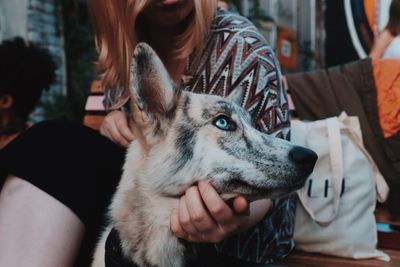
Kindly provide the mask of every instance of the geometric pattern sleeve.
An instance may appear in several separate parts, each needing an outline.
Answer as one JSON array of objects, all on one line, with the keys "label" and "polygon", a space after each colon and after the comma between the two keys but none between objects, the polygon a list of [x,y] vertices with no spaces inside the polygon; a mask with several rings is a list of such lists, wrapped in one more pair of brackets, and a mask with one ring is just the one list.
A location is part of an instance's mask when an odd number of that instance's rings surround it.
[{"label": "geometric pattern sleeve", "polygon": [[[261,131],[287,140],[290,134],[289,130],[290,126],[287,97],[283,85],[280,67],[272,50],[265,40],[252,23],[243,17],[219,10],[214,22],[210,36],[198,60],[190,59],[188,66],[188,73],[185,83],[185,89],[198,93],[211,94],[226,96],[235,90],[243,90],[242,106],[250,112],[257,128]],[[294,245],[292,238],[293,234],[295,203],[294,195],[282,199],[273,201],[273,206],[265,218],[254,227],[245,232],[229,237],[221,243],[216,245],[217,251],[240,259],[258,263],[267,263],[272,262],[276,259],[285,257],[293,249]]]}]

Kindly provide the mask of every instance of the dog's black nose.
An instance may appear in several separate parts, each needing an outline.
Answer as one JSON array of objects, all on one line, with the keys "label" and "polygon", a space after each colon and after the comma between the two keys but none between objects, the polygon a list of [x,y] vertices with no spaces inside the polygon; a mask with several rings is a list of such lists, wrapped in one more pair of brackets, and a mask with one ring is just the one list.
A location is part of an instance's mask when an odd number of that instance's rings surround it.
[{"label": "dog's black nose", "polygon": [[311,173],[318,158],[317,154],[313,151],[304,147],[296,146],[289,151],[289,158],[298,166],[304,170],[310,173]]}]

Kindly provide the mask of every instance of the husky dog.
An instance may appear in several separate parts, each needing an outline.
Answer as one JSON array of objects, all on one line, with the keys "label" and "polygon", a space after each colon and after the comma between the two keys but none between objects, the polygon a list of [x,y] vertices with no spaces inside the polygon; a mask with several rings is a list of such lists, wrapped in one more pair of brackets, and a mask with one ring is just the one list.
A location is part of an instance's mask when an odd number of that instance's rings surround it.
[{"label": "husky dog", "polygon": [[125,257],[139,266],[179,267],[184,265],[185,244],[170,232],[170,217],[173,208],[178,208],[179,199],[186,189],[201,180],[208,180],[225,200],[240,195],[250,200],[281,197],[302,187],[308,175],[312,172],[317,156],[310,150],[295,146],[284,140],[269,136],[255,129],[249,114],[234,101],[240,102],[242,97],[239,93],[231,95],[229,99],[211,95],[202,95],[180,90],[172,81],[159,57],[148,45],[141,43],[135,49],[131,67],[131,84],[130,88],[132,116],[134,123],[136,140],[131,143],[128,149],[121,180],[111,204],[109,212],[111,223],[103,234],[96,250],[92,267],[104,266],[105,242],[108,234],[113,227],[120,235],[122,252]]}]

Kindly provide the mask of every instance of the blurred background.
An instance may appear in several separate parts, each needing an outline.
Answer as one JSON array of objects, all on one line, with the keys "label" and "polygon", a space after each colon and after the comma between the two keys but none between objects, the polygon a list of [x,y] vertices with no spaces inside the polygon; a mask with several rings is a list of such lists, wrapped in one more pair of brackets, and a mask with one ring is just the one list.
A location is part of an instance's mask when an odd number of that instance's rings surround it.
[{"label": "blurred background", "polygon": [[[232,0],[230,1],[220,1],[220,6],[247,17],[257,26],[275,51],[284,73],[302,72],[341,64],[366,57],[371,49],[374,37],[388,22],[388,11],[391,0],[256,0]],[[0,0],[0,41],[19,36],[49,50],[57,66],[56,81],[43,95],[39,105],[30,118],[33,123],[44,119],[61,118],[82,122],[86,98],[95,79],[93,64],[96,58],[96,54],[87,7],[86,0]]]}]

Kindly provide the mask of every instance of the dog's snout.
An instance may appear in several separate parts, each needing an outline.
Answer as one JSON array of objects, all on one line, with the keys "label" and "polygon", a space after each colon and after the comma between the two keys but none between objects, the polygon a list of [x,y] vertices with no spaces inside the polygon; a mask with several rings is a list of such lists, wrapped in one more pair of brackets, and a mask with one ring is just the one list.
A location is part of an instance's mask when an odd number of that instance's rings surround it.
[{"label": "dog's snout", "polygon": [[313,151],[304,147],[296,146],[289,151],[289,157],[294,163],[305,171],[311,173],[318,158],[317,154]]}]

